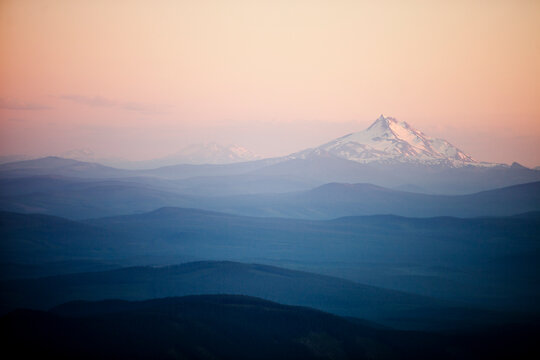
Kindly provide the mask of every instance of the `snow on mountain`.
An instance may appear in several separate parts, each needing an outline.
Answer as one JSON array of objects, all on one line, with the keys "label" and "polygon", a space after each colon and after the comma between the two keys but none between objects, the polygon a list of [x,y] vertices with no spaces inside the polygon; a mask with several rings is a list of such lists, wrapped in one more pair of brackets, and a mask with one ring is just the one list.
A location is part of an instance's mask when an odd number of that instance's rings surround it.
[{"label": "snow on mountain", "polygon": [[306,158],[312,156],[327,154],[341,158],[361,163],[414,163],[432,165],[446,165],[457,167],[469,165],[484,166],[496,165],[477,161],[444,139],[432,138],[414,128],[404,121],[399,121],[393,118],[381,115],[373,124],[363,131],[352,133],[336,139],[313,149],[309,149],[290,155],[290,158]]},{"label": "snow on mountain", "polygon": [[96,162],[109,166],[127,169],[143,169],[182,164],[224,164],[256,160],[262,158],[243,147],[236,145],[232,145],[226,146],[215,143],[205,143],[203,144],[192,144],[182,149],[178,152],[164,157],[147,160],[134,161],[118,158],[98,158],[91,149],[76,149],[68,151],[58,155],[59,157],[81,161]]},{"label": "snow on mountain", "polygon": [[168,159],[173,160],[177,163],[190,164],[223,164],[248,161],[260,159],[260,157],[245,148],[238,145],[230,145],[226,146],[215,143],[206,143],[202,144],[193,144],[184,148],[177,153],[166,157]]}]

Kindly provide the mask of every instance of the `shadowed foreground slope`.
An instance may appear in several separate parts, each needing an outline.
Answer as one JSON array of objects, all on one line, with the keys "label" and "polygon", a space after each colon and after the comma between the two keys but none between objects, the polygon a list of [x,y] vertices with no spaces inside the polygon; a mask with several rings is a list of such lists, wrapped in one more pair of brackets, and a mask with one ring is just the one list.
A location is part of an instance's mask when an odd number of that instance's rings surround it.
[{"label": "shadowed foreground slope", "polygon": [[512,326],[481,334],[467,333],[447,335],[429,333],[403,332],[385,329],[357,321],[353,321],[307,308],[286,306],[245,296],[217,295],[159,299],[142,302],[129,302],[114,300],[93,303],[79,302],[69,303],[46,312],[18,310],[0,319],[0,328],[3,334],[3,350],[22,356],[53,356],[57,358],[147,358],[194,359],[403,359],[444,359],[525,357],[534,358],[533,345],[538,328],[531,325]]}]

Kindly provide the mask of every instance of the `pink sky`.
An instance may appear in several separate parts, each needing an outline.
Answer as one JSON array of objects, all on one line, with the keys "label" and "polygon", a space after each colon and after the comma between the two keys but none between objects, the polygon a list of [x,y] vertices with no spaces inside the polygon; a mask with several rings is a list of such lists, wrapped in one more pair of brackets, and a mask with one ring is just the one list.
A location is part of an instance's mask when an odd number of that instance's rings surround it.
[{"label": "pink sky", "polygon": [[0,5],[0,154],[56,155],[77,148],[91,148],[98,156],[144,159],[170,154],[189,144],[201,142],[237,143],[265,156],[282,155],[316,145],[350,132],[362,130],[381,114],[407,121],[429,135],[444,138],[479,160],[510,163],[514,160],[529,166],[540,166],[540,1],[295,1],[211,1],[1,0]]}]

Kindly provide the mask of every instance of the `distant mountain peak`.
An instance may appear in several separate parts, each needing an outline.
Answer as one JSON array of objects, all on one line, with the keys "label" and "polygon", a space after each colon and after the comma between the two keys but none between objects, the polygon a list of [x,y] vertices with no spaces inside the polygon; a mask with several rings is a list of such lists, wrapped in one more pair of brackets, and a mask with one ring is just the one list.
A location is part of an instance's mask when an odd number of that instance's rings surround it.
[{"label": "distant mountain peak", "polygon": [[303,158],[319,154],[326,153],[344,159],[362,163],[413,163],[429,165],[445,165],[455,167],[474,165],[487,166],[492,164],[478,162],[470,156],[444,139],[432,138],[403,121],[381,115],[365,130],[349,134],[331,141],[316,148],[307,150],[291,155],[291,158]]},{"label": "distant mountain peak", "polygon": [[223,164],[256,160],[262,158],[245,148],[236,144],[227,145],[223,145],[213,142],[208,143],[192,144],[184,148],[177,153],[166,158],[175,159],[176,163],[199,164]]}]

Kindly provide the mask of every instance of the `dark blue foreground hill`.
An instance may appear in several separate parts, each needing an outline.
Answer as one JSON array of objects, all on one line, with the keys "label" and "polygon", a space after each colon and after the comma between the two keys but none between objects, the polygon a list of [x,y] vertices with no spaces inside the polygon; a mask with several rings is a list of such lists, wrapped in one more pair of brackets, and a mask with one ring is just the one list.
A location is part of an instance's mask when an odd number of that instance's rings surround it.
[{"label": "dark blue foreground hill", "polygon": [[216,295],[160,299],[142,302],[129,302],[113,300],[94,303],[80,302],[69,303],[45,312],[19,310],[0,318],[1,343],[4,353],[15,354],[22,358],[104,358],[201,359],[451,359],[500,358],[534,358],[539,354],[534,343],[539,328],[534,325],[508,326],[476,333],[466,332],[450,335],[398,331],[382,329],[307,308],[286,306],[245,296]]}]

